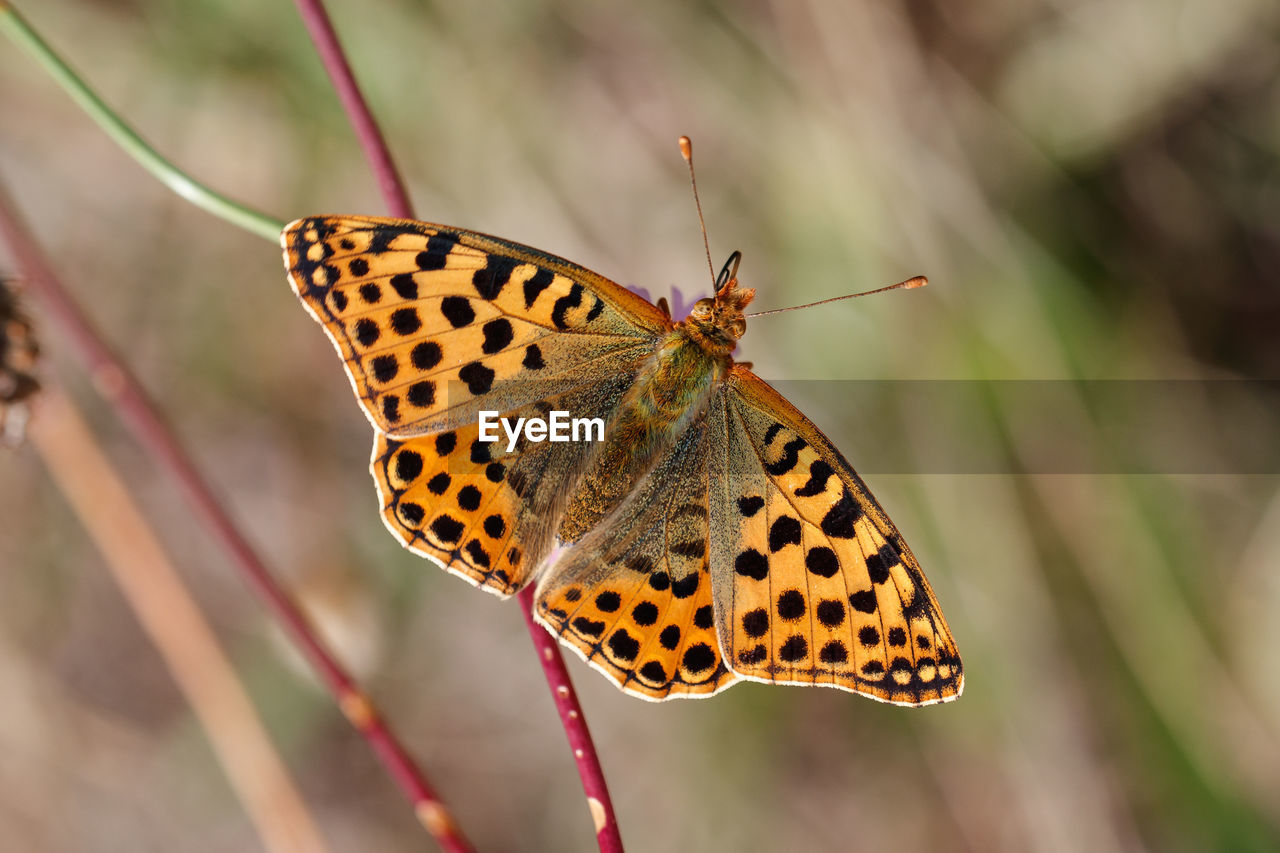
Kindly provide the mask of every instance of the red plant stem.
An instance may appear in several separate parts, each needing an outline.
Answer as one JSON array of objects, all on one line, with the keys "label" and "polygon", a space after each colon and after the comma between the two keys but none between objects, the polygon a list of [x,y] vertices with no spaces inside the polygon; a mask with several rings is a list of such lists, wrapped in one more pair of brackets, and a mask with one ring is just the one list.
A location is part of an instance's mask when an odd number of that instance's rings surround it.
[{"label": "red plant stem", "polygon": [[[528,586],[518,597],[532,639],[573,753],[595,827],[599,849],[607,853],[621,853],[623,846],[604,774],[584,716],[558,644],[533,618],[532,606],[534,589]],[[387,205],[393,215],[405,218],[414,218],[411,204],[383,137],[356,83],[321,0],[295,0],[323,62],[376,175]]]},{"label": "red plant stem", "polygon": [[378,182],[380,190],[391,215],[402,218],[413,218],[411,202],[384,138],[359,88],[325,7],[320,0],[295,0],[295,3]]},{"label": "red plant stem", "polygon": [[556,638],[535,622],[532,610],[535,592],[534,586],[527,586],[518,596],[526,622],[575,759],[594,822],[599,849],[605,853],[621,853],[623,847],[609,792],[582,709]]},{"label": "red plant stem", "polygon": [[410,798],[421,821],[446,850],[462,853],[471,849],[430,785],[381,719],[373,705],[318,638],[307,621],[230,518],[135,377],[101,337],[57,276],[0,184],[0,229],[28,283],[69,341],[75,354],[84,362],[93,381],[140,443],[177,482],[200,521],[231,555],[234,564],[315,669],[345,715],[370,744],[399,787]]}]

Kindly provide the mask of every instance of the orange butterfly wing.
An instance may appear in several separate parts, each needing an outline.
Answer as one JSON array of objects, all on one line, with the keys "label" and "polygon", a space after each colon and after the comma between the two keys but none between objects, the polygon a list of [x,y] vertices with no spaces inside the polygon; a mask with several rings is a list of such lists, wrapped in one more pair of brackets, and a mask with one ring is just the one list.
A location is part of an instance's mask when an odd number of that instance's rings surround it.
[{"label": "orange butterfly wing", "polygon": [[902,705],[924,705],[956,698],[963,689],[962,665],[952,635],[917,560],[863,482],[820,430],[773,389],[741,365],[735,366],[725,384],[725,404],[712,411],[710,494],[712,566],[718,633],[728,667],[741,677],[768,682],[832,686]]},{"label": "orange butterfly wing", "polygon": [[337,347],[360,404],[377,431],[371,465],[386,525],[406,547],[477,585],[503,596],[516,592],[543,562],[586,443],[523,445],[508,453],[501,429],[496,443],[479,440],[478,414],[486,409],[505,417],[543,415],[554,407],[574,412],[575,417],[609,417],[639,362],[651,352],[655,338],[671,328],[670,318],[649,303],[593,272],[537,249],[470,231],[408,220],[347,216],[321,216],[296,220],[282,232],[285,260],[294,290]]},{"label": "orange butterfly wing", "polygon": [[670,320],[652,304],[589,270],[533,248],[470,231],[416,221],[352,216],[321,216],[296,220],[281,235],[292,288],[338,349],[361,406],[376,429],[393,436],[421,435],[476,423],[481,409],[509,411],[581,384],[594,376],[622,371],[651,350],[656,337],[671,328]]}]

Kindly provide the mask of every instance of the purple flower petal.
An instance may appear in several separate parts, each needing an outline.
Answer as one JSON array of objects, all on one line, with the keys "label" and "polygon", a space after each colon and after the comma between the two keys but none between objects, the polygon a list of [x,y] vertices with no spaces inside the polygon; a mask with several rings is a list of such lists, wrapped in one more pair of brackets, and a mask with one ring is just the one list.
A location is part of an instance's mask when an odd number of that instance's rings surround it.
[{"label": "purple flower petal", "polygon": [[[671,295],[668,300],[672,315],[672,319],[678,322],[684,319],[690,311],[695,300],[687,300],[678,287],[672,286]],[[647,289],[639,286],[627,286],[627,289],[650,302],[656,304],[657,300]]]}]

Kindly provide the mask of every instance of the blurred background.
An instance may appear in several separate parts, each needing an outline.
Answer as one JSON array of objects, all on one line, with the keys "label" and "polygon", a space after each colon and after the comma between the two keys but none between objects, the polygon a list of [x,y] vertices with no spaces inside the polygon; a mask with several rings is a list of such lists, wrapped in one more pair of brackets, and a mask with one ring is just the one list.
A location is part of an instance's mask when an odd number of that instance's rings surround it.
[{"label": "blurred background", "polygon": [[[698,297],[708,277],[677,135],[693,137],[713,256],[743,249],[742,276],[763,311],[928,274],[932,287],[754,321],[740,352],[826,431],[867,479],[928,572],[967,663],[962,700],[913,712],[826,690],[741,685],[711,700],[643,704],[571,659],[630,850],[1270,850],[1280,847],[1280,525],[1277,394],[1260,380],[1280,378],[1280,6],[1266,0],[676,3],[332,1],[329,8],[424,219],[490,232],[564,255],[625,284]],[[0,174],[82,304],[143,380],[254,542],[315,612],[482,850],[594,850],[579,782],[517,606],[480,593],[400,548],[380,523],[367,465],[371,434],[327,341],[289,292],[277,249],[178,200],[119,151],[23,53],[0,47]],[[0,836],[15,851],[249,851],[260,844],[195,719],[31,445],[0,455]],[[280,0],[54,2],[15,4],[124,117],[193,176],[282,220],[313,213],[382,213],[380,196],[291,3]],[[217,629],[333,850],[409,851],[430,844],[373,757],[289,653],[216,546],[98,398],[34,300],[45,378],[80,402]],[[1107,380],[1160,381],[1173,405],[1159,415],[1091,394]],[[887,380],[952,380],[975,394],[918,396]],[[1115,461],[1163,442],[1163,427],[1180,437],[1147,465]],[[1028,403],[1026,388],[1051,389],[1052,416]],[[848,405],[842,382],[876,406]],[[1151,431],[1114,436],[1136,416]],[[1045,463],[1067,445],[1084,457]],[[970,447],[983,463],[950,465]]]}]

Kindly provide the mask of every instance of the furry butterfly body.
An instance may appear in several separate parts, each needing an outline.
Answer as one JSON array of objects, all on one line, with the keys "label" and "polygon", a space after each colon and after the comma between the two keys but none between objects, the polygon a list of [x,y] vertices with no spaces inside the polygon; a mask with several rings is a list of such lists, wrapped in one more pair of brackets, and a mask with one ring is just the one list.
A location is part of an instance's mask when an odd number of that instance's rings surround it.
[{"label": "furry butterfly body", "polygon": [[[961,663],[948,627],[915,558],[859,477],[815,425],[730,355],[746,326],[743,310],[754,295],[726,271],[714,297],[698,301],[688,319],[675,324],[664,311],[595,273],[539,250],[469,231],[407,220],[325,215],[295,221],[281,235],[293,289],[334,342],[375,434],[372,468],[384,521],[405,546],[483,588],[505,597],[533,582],[537,620],[627,692],[648,699],[710,695],[741,679],[837,687],[898,704],[921,705],[955,698],[963,688]],[[544,416],[555,409],[606,422],[603,442],[487,442],[480,436],[479,413],[494,410],[509,418]]]}]

